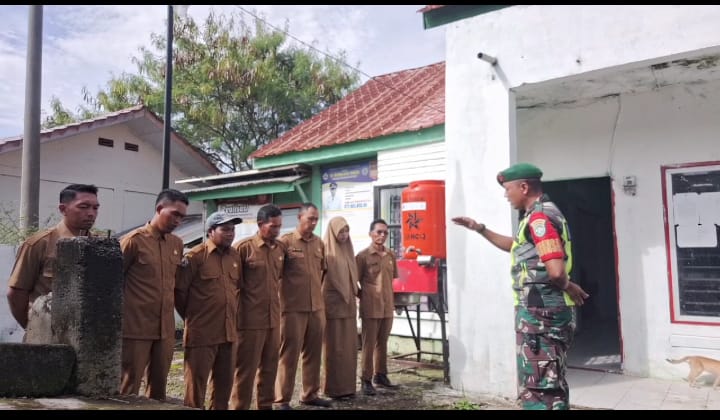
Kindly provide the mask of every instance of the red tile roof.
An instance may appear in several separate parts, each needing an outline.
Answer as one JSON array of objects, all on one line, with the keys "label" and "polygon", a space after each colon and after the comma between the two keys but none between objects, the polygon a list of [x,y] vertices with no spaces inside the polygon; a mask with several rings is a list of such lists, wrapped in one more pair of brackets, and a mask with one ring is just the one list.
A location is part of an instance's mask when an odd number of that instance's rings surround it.
[{"label": "red tile roof", "polygon": [[445,63],[441,62],[420,68],[410,69],[375,77],[327,109],[295,127],[267,145],[251,154],[253,158],[260,158],[293,152],[310,150],[405,132],[417,131],[445,123]]}]

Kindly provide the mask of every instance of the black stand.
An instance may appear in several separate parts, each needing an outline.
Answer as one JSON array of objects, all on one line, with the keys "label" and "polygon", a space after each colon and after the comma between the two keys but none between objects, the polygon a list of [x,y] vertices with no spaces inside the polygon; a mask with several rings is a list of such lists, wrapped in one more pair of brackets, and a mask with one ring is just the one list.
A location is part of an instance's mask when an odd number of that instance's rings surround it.
[{"label": "black stand", "polygon": [[444,383],[450,384],[449,367],[449,345],[447,337],[446,324],[446,266],[444,260],[440,266],[438,284],[438,293],[426,295],[432,311],[436,313],[440,319],[441,333],[442,353],[427,351],[421,349],[421,329],[420,304],[409,306],[415,306],[415,327],[409,312],[408,306],[404,306],[404,310],[406,315],[416,350],[415,352],[398,355],[392,358],[400,359],[415,355],[417,363],[421,363],[421,358],[422,354],[442,356]]}]

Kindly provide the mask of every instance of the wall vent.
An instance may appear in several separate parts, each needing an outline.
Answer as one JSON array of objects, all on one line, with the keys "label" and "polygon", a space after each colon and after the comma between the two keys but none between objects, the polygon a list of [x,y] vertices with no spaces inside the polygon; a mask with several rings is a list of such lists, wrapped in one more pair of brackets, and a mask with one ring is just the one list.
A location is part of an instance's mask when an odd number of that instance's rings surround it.
[{"label": "wall vent", "polygon": [[106,147],[114,147],[114,140],[106,138],[99,137],[98,140],[98,145]]},{"label": "wall vent", "polygon": [[137,152],[139,151],[139,146],[136,144],[125,142],[125,150]]}]

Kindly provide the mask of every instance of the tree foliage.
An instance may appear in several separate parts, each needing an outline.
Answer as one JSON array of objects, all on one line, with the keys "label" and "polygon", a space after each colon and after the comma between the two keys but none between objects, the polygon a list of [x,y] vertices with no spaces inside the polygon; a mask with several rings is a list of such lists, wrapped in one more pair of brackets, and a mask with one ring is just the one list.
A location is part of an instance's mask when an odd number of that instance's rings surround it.
[{"label": "tree foliage", "polygon": [[[319,54],[313,49],[290,44],[288,40],[289,24],[285,24],[284,32],[270,28],[261,20],[254,18],[249,26],[241,14],[218,15],[211,11],[203,25],[199,25],[191,18],[175,18],[174,33],[175,50],[173,70],[172,109],[173,128],[208,154],[221,170],[237,171],[250,167],[249,155],[259,147],[278,137],[293,127],[336,102],[358,85],[359,77],[356,71],[343,65],[346,56],[343,51],[333,54],[339,61]],[[108,81],[106,87],[93,96],[85,87],[82,92],[87,106],[81,106],[77,112],[84,117],[115,111],[142,103],[162,118],[164,113],[166,42],[165,35],[152,33],[150,47],[140,47],[140,56],[132,58],[138,69],[138,74],[123,74]],[[54,114],[46,119],[46,127],[67,123],[72,114],[63,108],[59,100],[54,97],[51,107]]]}]

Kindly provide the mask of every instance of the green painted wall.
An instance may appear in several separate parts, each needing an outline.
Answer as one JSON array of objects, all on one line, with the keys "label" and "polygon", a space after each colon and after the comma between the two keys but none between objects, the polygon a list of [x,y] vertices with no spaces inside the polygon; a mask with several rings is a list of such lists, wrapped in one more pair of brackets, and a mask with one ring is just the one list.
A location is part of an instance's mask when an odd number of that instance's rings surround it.
[{"label": "green painted wall", "polygon": [[[321,209],[322,191],[321,167],[349,163],[355,161],[376,159],[379,151],[410,147],[444,141],[444,124],[413,132],[408,132],[366,140],[355,141],[351,143],[328,147],[302,152],[296,152],[256,159],[254,163],[254,169],[262,169],[304,163],[312,166],[311,181],[299,185],[309,201]],[[192,201],[204,201],[208,214],[217,209],[217,199],[227,199],[252,195],[273,193],[273,203],[280,205],[300,204],[305,201],[299,193],[286,183],[278,183],[200,192],[188,195]],[[324,222],[321,218],[314,232],[319,235]]]}]

